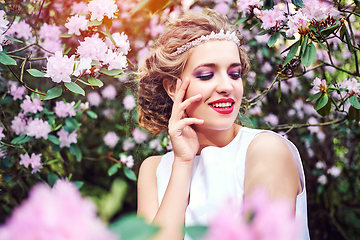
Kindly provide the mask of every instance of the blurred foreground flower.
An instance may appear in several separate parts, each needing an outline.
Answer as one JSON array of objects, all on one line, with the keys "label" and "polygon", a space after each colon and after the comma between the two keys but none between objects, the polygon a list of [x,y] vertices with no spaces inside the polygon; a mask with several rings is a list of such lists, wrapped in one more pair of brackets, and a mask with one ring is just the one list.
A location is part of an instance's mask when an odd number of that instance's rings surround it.
[{"label": "blurred foreground flower", "polygon": [[95,205],[88,199],[84,199],[76,187],[72,184],[64,180],[58,180],[52,189],[48,186],[44,184],[37,184],[30,192],[29,197],[21,206],[14,210],[12,215],[4,225],[0,227],[0,239],[5,240],[63,240],[113,240],[118,239],[97,216]]},{"label": "blurred foreground flower", "polygon": [[217,240],[219,239],[228,240],[295,240],[300,238],[302,227],[299,221],[295,219],[295,215],[289,201],[283,200],[279,200],[271,201],[268,197],[266,190],[262,189],[256,189],[249,197],[244,199],[243,217],[239,217],[238,211],[234,211],[236,208],[234,202],[229,201],[225,208],[218,214],[210,224],[207,232],[205,236],[202,240]]}]

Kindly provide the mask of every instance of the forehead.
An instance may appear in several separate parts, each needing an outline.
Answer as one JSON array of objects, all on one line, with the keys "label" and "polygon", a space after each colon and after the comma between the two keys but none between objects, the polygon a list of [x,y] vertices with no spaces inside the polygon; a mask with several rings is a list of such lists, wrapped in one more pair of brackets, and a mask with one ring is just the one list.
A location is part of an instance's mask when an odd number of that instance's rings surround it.
[{"label": "forehead", "polygon": [[238,48],[236,44],[231,41],[224,40],[220,41],[210,41],[199,45],[190,50],[191,52],[185,68],[194,68],[199,65],[207,63],[213,63],[217,65],[228,65],[234,63],[240,63],[240,58]]}]

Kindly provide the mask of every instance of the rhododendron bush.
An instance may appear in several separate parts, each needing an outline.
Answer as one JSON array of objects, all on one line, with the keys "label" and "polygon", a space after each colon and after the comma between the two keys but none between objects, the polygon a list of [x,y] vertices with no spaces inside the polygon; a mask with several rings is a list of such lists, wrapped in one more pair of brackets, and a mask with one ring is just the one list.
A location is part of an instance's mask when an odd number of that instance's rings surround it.
[{"label": "rhododendron bush", "polygon": [[[171,149],[166,133],[155,136],[137,126],[136,100],[136,77],[134,73],[156,39],[164,30],[167,19],[174,19],[186,11],[201,11],[205,8],[212,8],[228,17],[245,36],[246,44],[242,47],[248,52],[252,66],[250,72],[244,77],[245,95],[239,120],[246,126],[274,130],[288,137],[299,149],[303,160],[307,183],[309,211],[309,226],[311,239],[352,239],[359,235],[360,143],[360,72],[359,68],[360,38],[360,2],[350,0],[212,0],[204,1],[184,0],[180,1],[152,0],[94,0],[86,1],[10,0],[0,2],[0,184],[0,222],[4,222],[28,195],[32,186],[41,181],[51,186],[60,178],[66,178],[80,188],[82,194],[90,197],[97,206],[99,218],[108,223],[128,212],[136,210],[136,177],[141,161],[150,155],[162,154]],[[221,231],[222,224],[214,223],[214,232]],[[130,218],[136,224],[142,224]]]}]

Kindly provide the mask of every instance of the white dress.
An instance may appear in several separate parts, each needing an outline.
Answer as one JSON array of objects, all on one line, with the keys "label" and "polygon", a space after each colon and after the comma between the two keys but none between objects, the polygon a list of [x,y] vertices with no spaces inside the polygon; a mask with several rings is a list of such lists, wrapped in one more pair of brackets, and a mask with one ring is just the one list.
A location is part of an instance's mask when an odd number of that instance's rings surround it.
[{"label": "white dress", "polygon": [[[239,213],[243,203],[244,189],[245,162],[247,149],[251,141],[259,134],[266,131],[277,135],[284,139],[291,150],[295,159],[299,174],[302,188],[302,192],[296,197],[296,218],[301,219],[306,227],[301,240],[305,240],[310,239],[307,225],[307,207],[305,178],[300,156],[298,151],[294,144],[280,135],[270,131],[253,129],[242,127],[234,139],[227,145],[223,147],[219,147],[209,146],[202,149],[201,154],[195,157],[191,183],[189,203],[185,215],[185,226],[200,225],[208,225],[212,218],[219,210],[228,198],[232,197],[238,205]],[[165,154],[162,158],[157,168],[156,174],[159,206],[162,200],[170,178],[174,156],[172,151]],[[190,240],[190,236],[185,236],[185,240]]]}]

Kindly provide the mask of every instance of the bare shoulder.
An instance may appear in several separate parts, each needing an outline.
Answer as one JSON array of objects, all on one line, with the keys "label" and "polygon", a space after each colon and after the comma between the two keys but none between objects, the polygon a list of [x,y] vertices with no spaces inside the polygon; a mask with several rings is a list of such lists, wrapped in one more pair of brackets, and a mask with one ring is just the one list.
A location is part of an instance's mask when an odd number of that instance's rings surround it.
[{"label": "bare shoulder", "polygon": [[246,157],[245,178],[245,193],[251,193],[255,187],[262,186],[266,188],[272,198],[283,197],[295,198],[297,194],[301,192],[301,186],[297,166],[291,150],[283,138],[272,133],[265,132],[260,134],[254,139],[253,139],[248,148]]},{"label": "bare shoulder", "polygon": [[142,172],[145,174],[150,173],[152,173],[150,172],[156,173],[157,166],[158,166],[161,160],[162,156],[151,156],[147,158],[141,163],[139,175],[141,171]]}]

